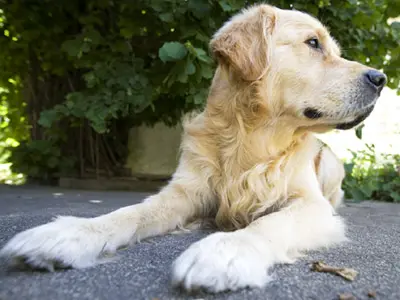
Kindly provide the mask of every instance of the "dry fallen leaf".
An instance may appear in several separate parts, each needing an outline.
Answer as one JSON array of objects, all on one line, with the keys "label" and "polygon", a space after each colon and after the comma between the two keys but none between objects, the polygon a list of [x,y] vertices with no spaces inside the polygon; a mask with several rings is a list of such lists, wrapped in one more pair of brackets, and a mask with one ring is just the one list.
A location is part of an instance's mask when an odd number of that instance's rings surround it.
[{"label": "dry fallen leaf", "polygon": [[319,272],[323,272],[335,274],[340,276],[346,279],[346,280],[353,281],[357,275],[359,273],[355,270],[350,268],[342,268],[334,267],[327,265],[322,261],[317,261],[312,264],[311,270]]},{"label": "dry fallen leaf", "polygon": [[345,294],[340,294],[339,296],[339,300],[356,300],[355,296],[351,295],[353,294],[347,293]]},{"label": "dry fallen leaf", "polygon": [[368,292],[368,297],[371,298],[376,298],[376,296],[377,296],[375,291],[372,290]]}]

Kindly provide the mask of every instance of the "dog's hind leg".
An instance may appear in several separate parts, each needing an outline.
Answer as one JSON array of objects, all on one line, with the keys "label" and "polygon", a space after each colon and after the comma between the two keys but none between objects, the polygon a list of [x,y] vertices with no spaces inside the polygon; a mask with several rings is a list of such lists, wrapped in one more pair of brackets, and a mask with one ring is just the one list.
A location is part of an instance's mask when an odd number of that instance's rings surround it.
[{"label": "dog's hind leg", "polygon": [[340,160],[332,151],[328,146],[323,146],[317,157],[315,161],[315,165],[316,173],[320,187],[325,198],[328,199],[332,206],[336,209],[342,204],[344,193],[341,188],[342,182],[345,176],[345,172],[343,164]]}]

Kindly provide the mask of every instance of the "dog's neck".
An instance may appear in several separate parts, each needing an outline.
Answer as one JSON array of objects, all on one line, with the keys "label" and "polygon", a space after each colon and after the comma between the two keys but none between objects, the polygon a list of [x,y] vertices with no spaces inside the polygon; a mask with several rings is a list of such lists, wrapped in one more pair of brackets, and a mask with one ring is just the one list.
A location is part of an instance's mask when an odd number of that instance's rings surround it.
[{"label": "dog's neck", "polygon": [[216,72],[210,91],[205,112],[206,122],[206,126],[209,131],[212,131],[217,138],[218,146],[232,153],[232,155],[246,155],[246,157],[236,158],[240,161],[244,160],[251,164],[261,161],[270,160],[280,156],[286,152],[296,144],[302,141],[307,133],[299,133],[289,118],[274,115],[267,106],[267,101],[261,101],[257,92],[257,85],[239,81],[232,77],[233,75],[219,67]]},{"label": "dog's neck", "polygon": [[[224,228],[231,229],[233,222],[235,228],[243,227],[275,204],[282,197],[287,198],[285,181],[279,181],[276,175],[287,167],[303,144],[303,140],[308,136],[303,133],[299,134],[291,119],[271,111],[268,102],[261,99],[256,84],[235,81],[230,78],[231,74],[224,72],[219,68],[216,73],[210,91],[205,111],[201,116],[203,127],[201,132],[208,149],[213,148],[212,152],[218,175],[211,178],[211,183],[219,201],[219,206],[216,218],[218,225]],[[247,189],[249,181],[263,187],[264,195],[255,193],[256,189]],[[241,215],[240,211],[246,211],[246,215]]]}]

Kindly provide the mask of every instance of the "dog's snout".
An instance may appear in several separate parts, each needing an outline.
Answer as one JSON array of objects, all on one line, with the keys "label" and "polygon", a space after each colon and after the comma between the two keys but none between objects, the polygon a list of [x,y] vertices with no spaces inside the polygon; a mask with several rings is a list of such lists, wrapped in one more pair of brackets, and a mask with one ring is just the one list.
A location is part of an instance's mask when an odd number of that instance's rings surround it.
[{"label": "dog's snout", "polygon": [[385,85],[387,81],[387,79],[386,75],[376,70],[368,70],[365,74],[364,72],[364,77],[367,83],[380,91]]}]

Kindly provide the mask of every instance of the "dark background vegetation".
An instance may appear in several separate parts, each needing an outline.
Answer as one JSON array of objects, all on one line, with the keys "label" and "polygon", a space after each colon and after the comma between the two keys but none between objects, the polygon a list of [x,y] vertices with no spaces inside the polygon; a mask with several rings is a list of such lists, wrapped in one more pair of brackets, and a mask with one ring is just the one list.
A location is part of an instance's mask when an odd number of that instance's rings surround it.
[{"label": "dark background vegetation", "polygon": [[[124,165],[127,154],[128,129],[141,124],[152,124],[161,121],[169,125],[176,125],[183,113],[203,106],[214,67],[208,49],[208,43],[211,36],[233,13],[257,1],[229,0],[142,0],[12,0],[0,0],[0,160],[11,162],[13,171],[35,179],[50,181],[61,176],[93,176],[105,173],[109,176],[125,175]],[[268,2],[282,8],[303,10],[319,18],[329,29],[342,46],[344,56],[383,70],[389,77],[389,87],[399,90],[400,74],[400,23],[392,20],[400,15],[400,0],[307,0],[285,1],[272,0]],[[382,166],[374,162],[374,149],[370,148],[365,152],[356,154],[352,162],[346,165],[349,171],[345,184],[347,195],[353,198],[373,198],[400,202],[399,157],[390,155]]]}]

